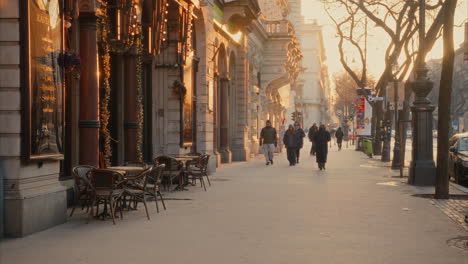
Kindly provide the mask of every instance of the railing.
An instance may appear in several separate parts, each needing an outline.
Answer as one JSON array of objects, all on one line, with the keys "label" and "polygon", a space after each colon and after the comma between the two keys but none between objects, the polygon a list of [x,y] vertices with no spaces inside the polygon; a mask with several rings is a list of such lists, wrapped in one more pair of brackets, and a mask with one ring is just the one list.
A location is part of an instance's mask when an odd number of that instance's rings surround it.
[{"label": "railing", "polygon": [[263,23],[265,27],[268,34],[268,35],[273,36],[291,36],[293,35],[293,31],[292,26],[290,22],[286,20],[280,20],[278,21],[263,21]]}]

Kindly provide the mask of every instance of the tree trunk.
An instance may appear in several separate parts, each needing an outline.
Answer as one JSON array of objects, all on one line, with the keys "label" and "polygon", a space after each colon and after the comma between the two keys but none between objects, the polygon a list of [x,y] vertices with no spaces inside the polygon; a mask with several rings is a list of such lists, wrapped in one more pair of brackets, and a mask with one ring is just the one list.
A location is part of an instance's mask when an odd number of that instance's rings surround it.
[{"label": "tree trunk", "polygon": [[449,151],[449,129],[450,111],[452,88],[454,61],[454,44],[453,35],[454,13],[457,1],[458,0],[448,1],[448,5],[443,18],[443,49],[444,53],[443,58],[440,84],[439,97],[438,120],[438,134],[437,157],[437,170],[435,196],[436,199],[449,199],[449,193],[448,161]]}]

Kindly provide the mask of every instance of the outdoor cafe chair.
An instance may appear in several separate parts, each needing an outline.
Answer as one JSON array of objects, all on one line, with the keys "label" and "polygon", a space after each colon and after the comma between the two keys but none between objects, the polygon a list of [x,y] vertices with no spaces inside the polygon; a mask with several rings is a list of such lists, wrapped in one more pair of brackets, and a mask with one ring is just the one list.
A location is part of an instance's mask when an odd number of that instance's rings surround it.
[{"label": "outdoor cafe chair", "polygon": [[83,210],[86,205],[88,212],[92,197],[93,192],[93,188],[90,182],[88,177],[88,173],[95,168],[94,166],[83,165],[77,166],[72,169],[72,173],[74,180],[74,202],[72,210],[69,217],[72,217],[77,205],[80,204]]},{"label": "outdoor cafe chair", "polygon": [[149,175],[148,179],[147,190],[148,194],[154,198],[156,206],[157,211],[159,214],[158,197],[159,195],[159,197],[163,206],[164,210],[166,210],[165,202],[161,193],[160,190],[161,181],[163,172],[164,172],[165,167],[164,163],[160,165],[156,166]]},{"label": "outdoor cafe chair", "polygon": [[154,168],[150,167],[134,176],[126,177],[125,188],[124,186],[124,191],[125,201],[128,196],[128,201],[134,203],[136,209],[137,204],[141,201],[144,205],[145,209],[148,220],[150,220],[150,218],[147,207],[146,201],[146,197],[148,193],[148,183],[149,175]]},{"label": "outdoor cafe chair", "polygon": [[210,156],[209,154],[204,154],[202,157],[201,167],[201,171],[202,175],[206,177],[209,184],[210,187],[211,185],[211,184],[208,173],[208,167]]},{"label": "outdoor cafe chair", "polygon": [[163,155],[156,158],[154,163],[157,166],[164,164],[165,168],[162,174],[162,183],[165,187],[166,191],[167,190],[172,187],[174,180],[174,179],[178,179],[178,183],[180,187],[182,183],[181,175],[182,176],[183,171],[183,167],[182,162],[177,161],[176,159],[168,156]]},{"label": "outdoor cafe chair", "polygon": [[96,205],[96,210],[98,211],[100,202],[104,202],[105,206],[104,212],[101,214],[105,217],[107,213],[107,206],[109,203],[110,213],[114,226],[115,224],[115,211],[118,207],[121,219],[123,219],[122,208],[122,198],[124,191],[122,187],[123,183],[125,182],[123,174],[119,172],[114,170],[102,169],[94,169],[90,171],[89,176],[94,190],[92,199],[91,210],[90,214],[88,216],[88,223],[91,215],[94,215],[94,205]]},{"label": "outdoor cafe chair", "polygon": [[186,172],[189,180],[192,180],[192,184],[196,184],[196,180],[200,180],[201,186],[206,192],[206,187],[204,182],[203,175],[201,172],[201,165],[202,159],[203,158],[199,157],[195,159],[187,162],[186,164],[187,168]]},{"label": "outdoor cafe chair", "polygon": [[194,172],[195,171],[203,176],[205,176],[206,177],[210,187],[211,185],[211,184],[207,170],[208,170],[208,165],[210,157],[210,155],[208,154],[203,154],[200,158],[200,163],[195,166],[191,168]]}]

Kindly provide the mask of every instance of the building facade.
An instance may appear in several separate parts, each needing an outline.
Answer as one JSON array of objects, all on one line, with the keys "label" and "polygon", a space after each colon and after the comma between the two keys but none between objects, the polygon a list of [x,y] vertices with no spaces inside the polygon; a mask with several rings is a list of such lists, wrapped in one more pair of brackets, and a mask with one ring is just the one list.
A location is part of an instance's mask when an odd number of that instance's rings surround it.
[{"label": "building facade", "polygon": [[310,23],[303,22],[300,27],[301,43],[301,48],[304,58],[302,63],[303,71],[300,77],[301,80],[299,88],[297,91],[296,110],[302,113],[302,122],[306,127],[310,127],[313,123],[322,124],[329,124],[331,121],[331,90],[328,73],[328,69],[326,65],[326,55],[322,32],[322,26],[317,24],[315,21]]},{"label": "building facade", "polygon": [[[72,168],[80,164],[102,167],[138,160],[150,162],[159,155],[176,155],[194,152],[211,154],[210,171],[215,171],[219,164],[247,160],[258,151],[258,135],[265,119],[272,119],[278,128],[285,112],[290,83],[295,81],[300,51],[289,23],[284,15],[279,19],[268,19],[262,12],[263,4],[270,1],[244,0],[106,0],[50,0],[46,1],[26,0],[0,0],[0,120],[3,124],[0,133],[0,234],[15,237],[27,235],[67,221],[67,208],[73,196]],[[283,11],[287,13],[287,6],[281,5]]]}]

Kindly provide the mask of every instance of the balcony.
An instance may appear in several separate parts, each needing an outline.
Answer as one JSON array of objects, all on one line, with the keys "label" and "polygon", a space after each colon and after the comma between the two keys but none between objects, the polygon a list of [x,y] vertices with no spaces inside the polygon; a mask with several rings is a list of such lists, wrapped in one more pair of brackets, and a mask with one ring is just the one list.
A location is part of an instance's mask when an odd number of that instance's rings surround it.
[{"label": "balcony", "polygon": [[279,20],[277,21],[263,21],[268,36],[273,37],[291,37],[294,35],[294,31],[291,23],[287,20]]}]

